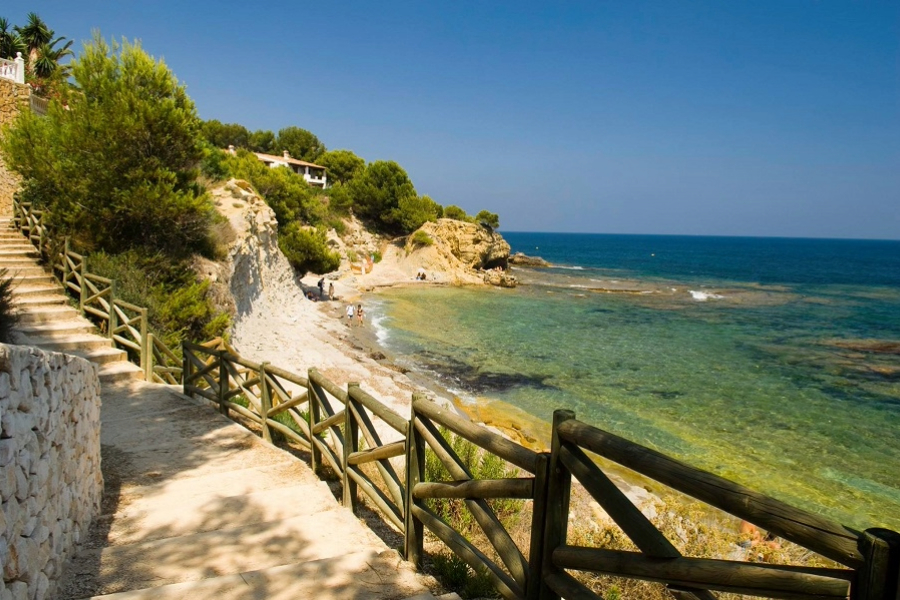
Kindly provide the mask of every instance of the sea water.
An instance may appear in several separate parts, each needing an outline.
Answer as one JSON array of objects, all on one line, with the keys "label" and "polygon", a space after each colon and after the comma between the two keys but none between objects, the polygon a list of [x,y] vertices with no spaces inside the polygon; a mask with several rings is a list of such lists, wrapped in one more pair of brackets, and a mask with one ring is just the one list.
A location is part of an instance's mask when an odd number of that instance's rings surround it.
[{"label": "sea water", "polygon": [[544,257],[553,267],[513,269],[521,284],[517,289],[408,287],[382,292],[370,311],[380,323],[381,341],[408,368],[427,373],[464,399],[487,398],[511,404],[547,421],[555,408],[572,408],[579,419],[796,505],[858,528],[884,526],[900,530],[900,323],[900,242],[790,239],[504,233],[513,250]]}]

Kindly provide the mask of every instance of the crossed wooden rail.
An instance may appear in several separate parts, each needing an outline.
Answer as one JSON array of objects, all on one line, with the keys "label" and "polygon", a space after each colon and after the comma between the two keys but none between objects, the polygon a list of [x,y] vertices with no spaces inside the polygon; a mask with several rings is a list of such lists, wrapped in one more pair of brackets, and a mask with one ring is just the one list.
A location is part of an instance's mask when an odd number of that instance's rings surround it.
[{"label": "crossed wooden rail", "polygon": [[[422,564],[425,528],[474,569],[487,575],[504,599],[546,600],[600,598],[569,573],[583,571],[662,582],[677,599],[714,600],[712,590],[748,595],[801,600],[851,598],[861,600],[899,600],[900,534],[880,528],[859,533],[576,420],[569,410],[554,413],[552,452],[536,453],[471,422],[421,396],[413,395],[410,419],[403,418],[352,382],[342,387],[310,368],[307,378],[241,357],[220,338],[205,345],[184,344],[184,392],[208,399],[226,413],[233,411],[257,425],[267,440],[274,429],[309,451],[314,471],[326,465],[342,480],[344,505],[356,511],[360,491],[405,537],[405,555],[411,562]],[[674,546],[609,479],[588,453],[606,458],[834,560],[848,568],[820,568],[683,557]],[[574,476],[638,547],[640,553],[567,545],[569,498]],[[528,476],[494,480],[476,479],[442,433],[442,428],[519,468]],[[428,507],[429,499],[462,499],[485,535],[496,561]],[[499,498],[530,499],[532,523],[528,548],[519,548],[486,501]],[[432,452],[452,477],[451,481],[426,481],[425,452]],[[274,418],[279,414],[289,415],[290,428]]]}]

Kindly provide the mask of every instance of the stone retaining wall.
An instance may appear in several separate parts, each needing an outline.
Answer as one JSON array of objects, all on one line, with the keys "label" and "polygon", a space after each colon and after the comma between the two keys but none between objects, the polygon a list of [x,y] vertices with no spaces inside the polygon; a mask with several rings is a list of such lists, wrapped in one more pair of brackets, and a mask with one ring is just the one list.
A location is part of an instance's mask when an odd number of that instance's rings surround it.
[{"label": "stone retaining wall", "polygon": [[[25,84],[18,84],[11,80],[0,78],[0,130],[5,125],[10,124],[21,111],[30,109],[30,102],[31,88]],[[0,157],[0,215],[8,215],[12,213],[12,203],[13,193],[18,189],[19,180],[15,173],[8,170]]]},{"label": "stone retaining wall", "polygon": [[0,516],[0,562],[3,566],[3,577],[0,583],[0,600],[40,600],[53,597],[64,564],[87,534],[91,521],[99,513],[103,482],[100,467],[100,386],[96,367],[84,359],[27,347],[0,344],[0,495],[3,501]]}]

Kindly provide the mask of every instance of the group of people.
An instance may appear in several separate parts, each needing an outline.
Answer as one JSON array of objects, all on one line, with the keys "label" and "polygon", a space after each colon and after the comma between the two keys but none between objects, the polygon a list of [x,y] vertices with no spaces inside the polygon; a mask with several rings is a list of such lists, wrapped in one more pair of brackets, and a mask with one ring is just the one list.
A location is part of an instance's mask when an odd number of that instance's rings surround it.
[{"label": "group of people", "polygon": [[[318,282],[319,294],[319,298],[322,299],[325,293],[324,288],[325,279],[323,276]],[[328,296],[329,300],[334,300],[334,284],[330,282],[328,290]]]},{"label": "group of people", "polygon": [[355,317],[358,325],[363,327],[364,321],[364,313],[361,304],[357,304],[354,308],[354,304],[349,304],[346,309],[346,313],[348,320],[348,326],[353,327],[354,316]]}]

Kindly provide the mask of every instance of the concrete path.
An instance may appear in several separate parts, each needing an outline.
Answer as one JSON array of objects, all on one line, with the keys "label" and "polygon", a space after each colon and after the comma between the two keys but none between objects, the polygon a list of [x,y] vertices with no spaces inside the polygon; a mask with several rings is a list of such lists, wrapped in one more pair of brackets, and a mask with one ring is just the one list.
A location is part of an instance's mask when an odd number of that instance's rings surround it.
[{"label": "concrete path", "polygon": [[270,445],[213,410],[179,393],[175,387],[135,381],[103,384],[102,430],[103,466],[105,485],[102,515],[96,522],[83,551],[68,565],[58,598],[161,599],[188,598],[202,600],[317,598],[328,599],[432,599],[425,579],[336,501],[328,488],[299,459]]}]

